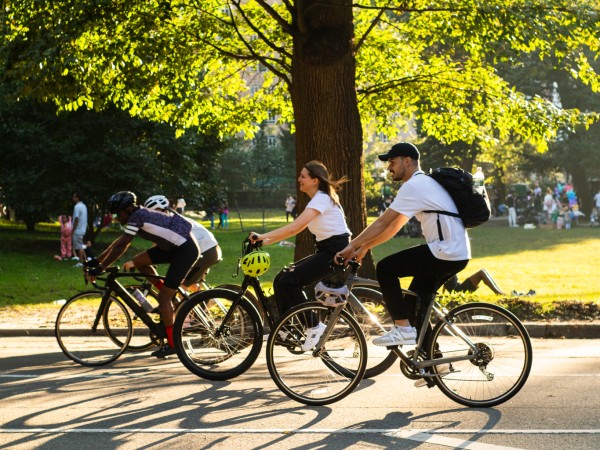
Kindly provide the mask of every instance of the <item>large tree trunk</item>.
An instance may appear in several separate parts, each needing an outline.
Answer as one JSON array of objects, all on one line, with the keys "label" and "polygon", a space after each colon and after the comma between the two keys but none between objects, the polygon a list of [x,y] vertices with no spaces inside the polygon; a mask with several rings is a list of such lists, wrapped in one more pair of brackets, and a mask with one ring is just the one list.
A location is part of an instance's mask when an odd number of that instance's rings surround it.
[{"label": "large tree trunk", "polygon": [[[291,93],[295,116],[296,136],[296,165],[299,172],[305,163],[314,159],[321,159],[335,180],[345,175],[351,180],[344,185],[340,197],[350,229],[355,236],[366,227],[366,208],[363,178],[362,131],[355,87],[355,59],[353,51],[353,20],[351,3],[337,1],[309,0],[302,2],[296,2],[298,10],[295,19],[295,30],[292,66],[292,88]],[[297,239],[295,259],[298,259],[314,252],[314,240],[306,230]],[[298,193],[299,212],[303,209],[308,200],[306,194]],[[363,274],[373,275],[373,265],[371,260],[364,263]]]}]

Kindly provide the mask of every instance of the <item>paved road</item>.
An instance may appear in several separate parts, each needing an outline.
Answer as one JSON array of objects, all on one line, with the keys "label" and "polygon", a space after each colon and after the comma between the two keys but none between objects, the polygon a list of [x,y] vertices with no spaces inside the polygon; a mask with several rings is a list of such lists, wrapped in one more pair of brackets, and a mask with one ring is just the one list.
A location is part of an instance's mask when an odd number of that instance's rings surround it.
[{"label": "paved road", "polygon": [[63,356],[52,337],[3,337],[0,341],[0,448],[123,449],[151,448],[270,449],[364,449],[437,449],[460,448],[485,449],[513,448],[540,449],[598,449],[600,443],[600,340],[534,340],[534,365],[528,383],[514,399],[493,409],[471,409],[452,402],[435,389],[415,389],[396,367],[373,380],[363,380],[359,389],[343,400],[330,406],[310,408],[293,402],[280,393],[269,377],[262,355],[249,373],[229,382],[208,382],[192,375],[176,360],[158,361],[145,354],[124,356],[115,364],[101,368],[87,368],[75,365]]}]

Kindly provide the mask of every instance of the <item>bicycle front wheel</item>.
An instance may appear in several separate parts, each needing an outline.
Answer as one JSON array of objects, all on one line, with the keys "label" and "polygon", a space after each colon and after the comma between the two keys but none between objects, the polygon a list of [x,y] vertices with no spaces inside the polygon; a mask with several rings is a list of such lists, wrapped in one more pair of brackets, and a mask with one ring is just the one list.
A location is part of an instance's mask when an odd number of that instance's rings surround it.
[{"label": "bicycle front wheel", "polygon": [[[347,396],[358,386],[364,374],[367,363],[367,351],[366,342],[360,326],[348,311],[342,310],[335,323],[331,323],[333,309],[316,302],[303,304],[290,310],[276,325],[269,336],[266,353],[268,369],[275,383],[288,397],[301,403],[314,406],[330,404]],[[302,351],[301,346],[305,339],[307,328],[314,325],[320,321],[332,329],[320,350]]]},{"label": "bicycle front wheel", "polygon": [[262,323],[259,314],[250,302],[243,298],[237,303],[228,321],[224,322],[225,317],[232,307],[239,294],[225,289],[212,289],[194,293],[177,311],[174,327],[174,340],[177,353],[182,363],[194,374],[205,379],[220,381],[237,377],[250,368],[257,358],[262,347],[263,333]]},{"label": "bicycle front wheel", "polygon": [[362,287],[357,287],[352,289],[352,293],[360,302],[366,310],[355,308],[349,303],[348,308],[361,327],[366,339],[368,350],[368,355],[367,368],[363,378],[370,378],[378,375],[384,372],[392,366],[397,359],[397,355],[387,347],[372,344],[372,340],[390,330],[394,323],[385,306],[382,294],[375,290]]},{"label": "bicycle front wheel", "polygon": [[67,357],[80,364],[87,366],[101,366],[115,361],[126,349],[132,335],[132,326],[130,317],[124,305],[113,296],[103,300],[104,293],[99,291],[89,291],[76,295],[67,301],[62,307],[58,314],[55,325],[55,335],[60,347]]},{"label": "bicycle front wheel", "polygon": [[[447,319],[456,329],[441,320],[434,328],[429,345],[429,353],[437,358],[472,355],[477,355],[473,359],[434,366],[429,370],[441,374],[433,379],[443,393],[451,399],[463,405],[474,407],[489,407],[503,403],[514,396],[524,385],[529,375],[532,363],[532,348],[529,336],[524,326],[512,313],[499,306],[485,303],[470,303],[455,308],[447,315]],[[462,333],[476,348],[472,349],[460,335]]]}]

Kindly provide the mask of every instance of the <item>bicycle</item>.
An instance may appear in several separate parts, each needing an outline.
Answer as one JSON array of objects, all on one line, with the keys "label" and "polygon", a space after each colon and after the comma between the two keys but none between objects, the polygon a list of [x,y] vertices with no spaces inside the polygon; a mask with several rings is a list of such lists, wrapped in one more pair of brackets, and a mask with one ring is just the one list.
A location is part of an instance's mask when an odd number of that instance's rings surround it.
[{"label": "bicycle", "polygon": [[[188,302],[179,312],[175,320],[174,331],[175,346],[180,360],[192,373],[209,380],[226,380],[240,375],[250,368],[257,358],[262,347],[264,326],[273,330],[280,316],[272,298],[266,295],[257,276],[245,275],[243,282],[237,290],[231,289],[227,292],[216,289],[206,291],[194,297],[194,303]],[[380,293],[364,286],[378,286],[376,281],[356,277],[352,280],[361,287],[352,287],[354,309],[361,327],[368,329],[368,323],[372,323],[374,330],[368,330],[368,336],[385,333],[385,329],[378,320],[377,315],[386,320],[386,313]],[[214,311],[213,328],[206,328],[202,323],[183,330],[183,323],[194,321],[188,315],[196,305],[217,300],[229,311],[235,311],[228,316],[220,311]],[[377,356],[368,362],[374,367],[368,367],[367,375],[372,376],[381,373],[391,366],[397,357],[387,349],[378,349],[373,353]],[[252,304],[262,309],[260,325],[254,326],[255,316],[242,301],[241,293],[251,287],[258,301]],[[242,243],[242,258],[261,247],[261,243],[253,243],[247,239]],[[298,345],[288,347],[290,352],[302,352],[299,341]],[[358,348],[353,353],[358,356],[363,352]],[[368,309],[361,304],[361,300],[366,302]],[[210,307],[202,309],[210,311]]]},{"label": "bicycle", "polygon": [[[530,373],[532,361],[532,350],[530,338],[524,326],[513,314],[499,306],[485,303],[473,303],[461,305],[449,311],[442,307],[434,296],[424,312],[416,345],[412,351],[405,352],[401,346],[389,347],[401,360],[400,367],[403,374],[412,380],[424,379],[429,387],[437,386],[447,397],[463,405],[473,407],[488,407],[500,404],[511,398],[523,387]],[[349,301],[333,308],[317,302],[297,306],[283,317],[273,331],[267,343],[267,363],[271,376],[280,389],[290,398],[308,405],[323,405],[342,399],[358,385],[360,368],[350,360],[323,361],[330,372],[317,365],[315,356],[324,356],[341,336],[337,331],[338,323],[348,320],[343,311]],[[318,315],[327,328],[312,354],[286,353],[279,350],[290,340],[296,339],[302,333],[309,316]],[[403,295],[418,296],[413,291],[403,290]],[[432,318],[437,318],[437,323],[430,329]],[[346,376],[350,380],[345,382],[339,376]]]},{"label": "bicycle", "polygon": [[[143,352],[160,345],[160,341],[146,328],[143,322],[134,314],[130,311],[131,319],[132,317],[133,334],[131,340],[127,346],[127,351],[138,352]],[[152,283],[146,278],[139,277],[137,273],[131,275],[140,284],[130,284],[125,287],[132,293],[137,288],[141,293],[154,308],[149,312],[156,322],[160,321],[158,302],[158,295]],[[173,304],[175,313],[183,302],[188,301],[191,296],[200,291],[208,290],[214,288],[205,280],[200,280],[199,284],[199,290],[191,293],[187,292],[183,287],[179,287],[173,299]],[[251,291],[246,291],[244,296],[256,306],[258,305],[258,301]],[[237,290],[239,286],[232,284],[220,284],[218,288]],[[148,276],[154,278],[165,278],[158,276]]]},{"label": "bicycle", "polygon": [[[144,274],[119,272],[119,268],[111,267],[106,270],[106,277],[98,277],[93,284],[97,290],[76,294],[63,305],[58,313],[55,325],[55,335],[62,351],[73,361],[86,366],[99,366],[111,363],[120,357],[125,350],[142,351],[162,343],[166,335],[158,313],[154,311],[147,312],[133,296],[131,286],[125,286],[116,279],[124,277],[136,277],[147,276]],[[183,299],[187,298],[186,291],[179,287],[178,294]],[[133,314],[137,323],[145,326],[135,326],[130,314]],[[98,279],[105,282],[104,287],[97,284]],[[201,310],[194,313],[199,317],[203,315]],[[165,278],[157,275],[152,278]],[[139,340],[132,344],[134,338]]]},{"label": "bicycle", "polygon": [[[106,270],[106,277],[98,277],[93,284],[97,290],[81,293],[74,296],[63,305],[58,313],[55,325],[55,336],[63,353],[73,361],[86,366],[99,366],[108,364],[116,360],[127,350],[133,334],[133,327],[129,311],[133,312],[143,323],[150,334],[160,340],[166,337],[164,327],[141,306],[128,289],[119,282],[116,278],[133,276],[128,273],[120,273],[118,267],[111,267]],[[102,288],[97,284],[98,279],[106,282]]]}]

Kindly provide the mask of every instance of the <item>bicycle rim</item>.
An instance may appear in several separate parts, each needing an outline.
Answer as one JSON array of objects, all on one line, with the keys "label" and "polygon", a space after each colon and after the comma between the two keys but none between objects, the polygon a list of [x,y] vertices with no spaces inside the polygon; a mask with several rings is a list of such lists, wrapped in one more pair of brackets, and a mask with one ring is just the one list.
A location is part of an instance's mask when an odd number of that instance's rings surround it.
[{"label": "bicycle rim", "polygon": [[[500,404],[511,398],[522,388],[528,377],[532,363],[532,347],[527,331],[521,323],[513,314],[498,306],[484,303],[473,303],[459,306],[450,312],[447,317],[462,331],[477,348],[477,359],[455,362],[448,366],[437,366],[431,370],[435,373],[443,367],[442,375],[433,379],[445,395],[463,405],[475,407],[488,407]],[[440,321],[433,330],[429,348],[430,353],[447,357],[469,355],[474,353],[464,341],[454,333],[446,323]]]},{"label": "bicycle rim", "polygon": [[176,350],[181,361],[190,371],[200,377],[211,380],[226,380],[240,375],[250,368],[258,356],[262,346],[262,325],[257,310],[244,298],[238,303],[228,323],[223,322],[237,295],[235,292],[221,289],[213,289],[195,293],[178,310],[174,327],[174,337]]},{"label": "bicycle rim", "polygon": [[[384,372],[392,366],[398,357],[395,353],[391,351],[386,347],[372,344],[372,340],[390,330],[394,322],[386,309],[381,292],[372,289],[359,287],[352,289],[352,294],[355,295],[372,316],[361,310],[356,310],[350,306],[350,311],[361,327],[366,339],[367,345],[368,360],[364,378],[371,378]],[[374,318],[384,329],[373,322]]]},{"label": "bicycle rim", "polygon": [[[123,304],[113,297],[109,297],[109,308],[104,307],[101,311],[102,298],[103,292],[92,291],[78,294],[67,301],[58,314],[55,325],[55,335],[59,345],[67,357],[80,364],[87,366],[99,366],[111,363],[115,360],[124,352],[131,337],[131,320]],[[119,337],[116,341],[113,336]]]},{"label": "bicycle rim", "polygon": [[290,398],[306,405],[326,405],[342,399],[352,392],[358,385],[363,377],[367,362],[366,342],[359,324],[347,311],[342,311],[321,350],[303,352],[301,347],[306,335],[307,328],[319,321],[327,324],[332,310],[316,302],[302,304],[288,312],[276,325],[269,337],[267,345],[267,365],[272,378],[279,388]]}]

